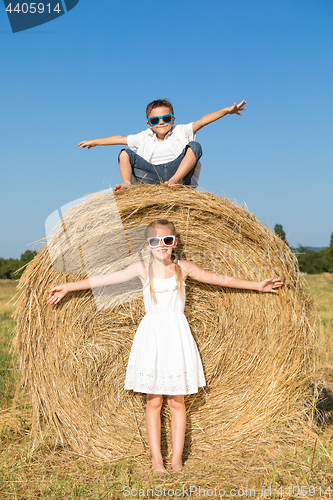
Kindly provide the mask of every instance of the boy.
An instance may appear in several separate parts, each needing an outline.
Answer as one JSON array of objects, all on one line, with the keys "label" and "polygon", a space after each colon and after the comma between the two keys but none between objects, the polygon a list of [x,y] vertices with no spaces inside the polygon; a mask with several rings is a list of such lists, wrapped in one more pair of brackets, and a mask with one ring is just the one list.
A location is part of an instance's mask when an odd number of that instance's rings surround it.
[{"label": "boy", "polygon": [[120,171],[123,183],[115,185],[114,191],[129,188],[132,184],[140,181],[144,183],[155,184],[162,182],[169,186],[174,186],[179,183],[196,187],[201,167],[199,162],[202,152],[200,144],[194,140],[196,132],[205,126],[221,118],[227,114],[237,114],[241,116],[240,111],[245,110],[246,100],[234,105],[206,115],[194,122],[186,125],[174,125],[175,118],[172,104],[167,99],[159,99],[148,104],[146,111],[148,129],[135,135],[122,136],[118,135],[100,139],[79,142],[80,147],[89,149],[98,145],[128,145],[130,149],[122,149],[118,158]]}]

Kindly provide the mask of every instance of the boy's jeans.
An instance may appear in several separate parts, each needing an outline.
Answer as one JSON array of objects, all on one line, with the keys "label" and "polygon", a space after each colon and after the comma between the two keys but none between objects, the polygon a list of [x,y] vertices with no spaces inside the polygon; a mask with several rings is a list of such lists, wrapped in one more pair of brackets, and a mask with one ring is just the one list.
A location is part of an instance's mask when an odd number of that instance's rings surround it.
[{"label": "boy's jeans", "polygon": [[129,157],[132,168],[133,175],[137,181],[149,184],[158,184],[169,180],[176,172],[180,164],[184,157],[189,146],[195,155],[197,161],[192,170],[188,172],[181,182],[186,185],[190,185],[192,176],[198,161],[202,155],[202,149],[200,144],[195,141],[191,141],[186,146],[180,155],[174,160],[165,164],[158,165],[154,165],[145,160],[129,148],[122,149],[121,151],[126,151]]}]

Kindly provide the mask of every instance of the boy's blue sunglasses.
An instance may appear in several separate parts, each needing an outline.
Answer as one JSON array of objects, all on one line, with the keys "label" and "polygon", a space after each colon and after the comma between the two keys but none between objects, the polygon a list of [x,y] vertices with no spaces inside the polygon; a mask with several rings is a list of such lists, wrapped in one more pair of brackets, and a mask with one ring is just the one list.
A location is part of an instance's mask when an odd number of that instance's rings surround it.
[{"label": "boy's blue sunglasses", "polygon": [[157,125],[160,121],[160,119],[162,119],[164,123],[171,123],[171,122],[174,117],[174,115],[172,114],[165,114],[167,115],[159,116],[155,116],[148,118],[148,122],[153,126]]}]

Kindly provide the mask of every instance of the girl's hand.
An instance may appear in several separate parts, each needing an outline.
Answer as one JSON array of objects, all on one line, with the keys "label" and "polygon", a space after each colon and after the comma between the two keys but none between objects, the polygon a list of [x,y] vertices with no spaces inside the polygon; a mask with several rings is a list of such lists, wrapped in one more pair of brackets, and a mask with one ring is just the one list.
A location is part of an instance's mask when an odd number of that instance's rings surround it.
[{"label": "girl's hand", "polygon": [[78,146],[82,147],[83,148],[87,148],[88,151],[91,148],[96,146],[96,144],[94,140],[90,140],[88,141],[83,141],[78,144]]},{"label": "girl's hand", "polygon": [[279,293],[277,292],[279,291],[274,289],[277,288],[281,287],[284,283],[279,280],[281,279],[275,279],[269,278],[271,279],[266,279],[259,283],[258,291],[263,292],[268,292]]},{"label": "girl's hand", "polygon": [[49,295],[47,298],[47,304],[56,304],[67,294],[68,290],[67,286],[65,285],[60,285],[53,288],[49,291]]}]

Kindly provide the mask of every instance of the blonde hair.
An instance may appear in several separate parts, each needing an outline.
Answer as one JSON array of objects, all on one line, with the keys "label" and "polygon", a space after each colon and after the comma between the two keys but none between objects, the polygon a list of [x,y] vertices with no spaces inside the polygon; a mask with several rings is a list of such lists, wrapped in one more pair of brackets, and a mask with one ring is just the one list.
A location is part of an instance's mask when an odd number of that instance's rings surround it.
[{"label": "blonde hair", "polygon": [[[176,230],[174,225],[172,222],[165,219],[160,219],[152,221],[146,228],[145,231],[145,239],[147,239],[149,230],[150,228],[154,228],[157,226],[161,226],[168,227],[170,230],[172,235],[176,235]],[[172,253],[173,261],[175,265],[176,276],[177,282],[178,291],[178,295],[181,299],[183,296],[183,287],[184,287],[181,269],[174,253]],[[151,252],[149,261],[148,272],[150,291],[151,298],[156,302],[156,298],[153,286],[153,281],[154,279],[152,263],[153,263],[153,256]]]}]

